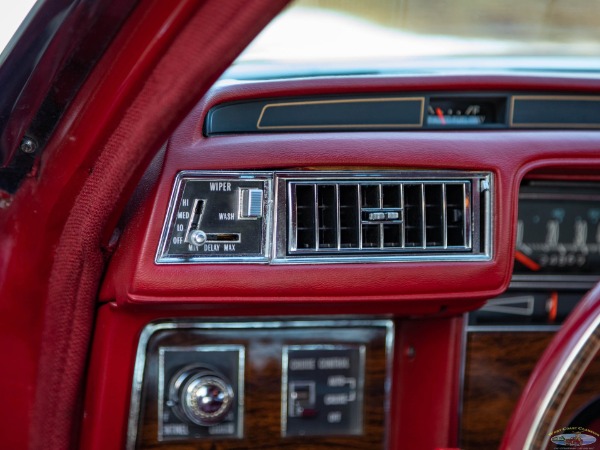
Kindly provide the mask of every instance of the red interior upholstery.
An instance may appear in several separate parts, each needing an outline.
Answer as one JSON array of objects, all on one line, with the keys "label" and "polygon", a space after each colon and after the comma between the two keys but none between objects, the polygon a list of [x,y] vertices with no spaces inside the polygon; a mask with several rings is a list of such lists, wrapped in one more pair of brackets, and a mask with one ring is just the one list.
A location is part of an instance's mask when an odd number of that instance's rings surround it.
[{"label": "red interior upholstery", "polygon": [[[124,204],[149,160],[201,96],[251,39],[286,2],[252,2],[186,1],[175,4],[150,0],[140,5],[86,83],[46,149],[38,177],[27,180],[13,200],[10,212],[1,218],[0,281],[2,314],[0,318],[0,349],[11,364],[0,374],[0,394],[4,406],[0,419],[3,424],[2,443],[10,448],[67,448],[77,442],[76,425],[80,417],[81,392],[94,315],[94,303],[104,263],[101,249],[108,239]],[[219,33],[225,26],[228,34]]]},{"label": "red interior upholstery", "polygon": [[[216,89],[193,110],[169,141],[164,167],[152,194],[132,217],[105,274],[106,248],[124,205],[150,159],[235,56],[285,2],[204,1],[164,2],[152,0],[143,2],[91,76],[55,134],[41,162],[39,173],[27,180],[13,200],[10,213],[0,216],[0,350],[8,366],[0,372],[2,443],[8,448],[65,448],[76,445],[78,419],[85,417],[81,440],[83,448],[115,448],[123,445],[137,340],[142,327],[154,319],[178,316],[223,317],[343,314],[394,315],[401,319],[396,350],[397,380],[393,416],[392,446],[401,448],[410,436],[421,436],[423,448],[456,445],[459,348],[463,312],[475,308],[507,288],[512,270],[518,187],[524,175],[535,170],[598,170],[600,139],[595,131],[520,131],[328,133],[203,137],[201,129],[206,109],[219,102],[264,97],[368,92],[499,91],[597,93],[600,83],[583,79],[505,76],[340,78],[250,83]],[[156,266],[154,259],[175,174],[181,170],[244,170],[309,168],[363,168],[488,170],[495,174],[493,260],[486,262],[389,264],[336,264],[324,266],[202,265]],[[85,414],[81,413],[81,392],[87,371]],[[426,357],[412,360],[405,353],[410,346]]]}]

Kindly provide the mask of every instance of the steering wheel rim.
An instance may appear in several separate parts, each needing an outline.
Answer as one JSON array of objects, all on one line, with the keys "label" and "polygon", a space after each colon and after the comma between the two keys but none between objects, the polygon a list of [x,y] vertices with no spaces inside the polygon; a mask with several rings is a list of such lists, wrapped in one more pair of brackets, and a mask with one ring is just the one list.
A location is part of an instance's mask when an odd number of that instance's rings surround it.
[{"label": "steering wheel rim", "polygon": [[504,435],[500,448],[501,450],[524,449],[538,449],[546,447],[560,415],[570,395],[596,354],[600,351],[600,283],[598,283],[582,300],[569,316],[540,358],[533,371],[512,415]]}]

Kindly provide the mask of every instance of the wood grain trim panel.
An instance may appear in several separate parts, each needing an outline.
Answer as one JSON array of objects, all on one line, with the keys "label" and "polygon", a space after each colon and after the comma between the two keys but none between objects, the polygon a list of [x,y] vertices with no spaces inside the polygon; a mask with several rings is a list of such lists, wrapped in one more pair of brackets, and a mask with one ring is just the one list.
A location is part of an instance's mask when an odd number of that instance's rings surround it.
[{"label": "wood grain trim panel", "polygon": [[[524,387],[538,359],[554,336],[553,332],[492,332],[482,333],[470,332],[467,337],[467,352],[465,368],[464,396],[461,426],[461,450],[475,450],[485,448],[498,448],[506,427]],[[565,404],[563,411],[555,427],[562,428],[570,425],[577,412],[600,395],[600,359],[597,355]],[[544,448],[544,442],[539,442],[540,448]]]},{"label": "wood grain trim panel", "polygon": [[[389,334],[394,330],[383,327],[334,327],[292,328],[282,324],[282,328],[258,329],[187,329],[165,330],[155,333],[148,343],[141,399],[141,407],[136,448],[153,449],[224,449],[233,448],[256,449],[304,448],[309,449],[340,448],[373,449],[386,447],[388,412],[386,381],[390,370],[389,351]],[[217,346],[224,345],[242,345],[246,350],[244,402],[244,430],[242,439],[229,438],[159,442],[158,437],[158,407],[157,352],[159,347],[183,347],[205,345]],[[341,344],[364,345],[366,360],[364,378],[363,433],[357,436],[281,437],[281,407],[282,349],[284,345]]]}]

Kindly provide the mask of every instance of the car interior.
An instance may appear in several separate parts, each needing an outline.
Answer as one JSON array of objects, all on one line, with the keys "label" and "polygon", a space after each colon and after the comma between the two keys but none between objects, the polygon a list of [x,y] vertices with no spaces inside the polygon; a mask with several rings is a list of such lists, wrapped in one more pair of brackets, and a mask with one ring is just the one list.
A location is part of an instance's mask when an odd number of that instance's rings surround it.
[{"label": "car interior", "polygon": [[[473,1],[422,16],[434,2],[382,1],[387,8],[346,0],[262,0],[100,1],[54,0],[36,3],[0,61],[0,207],[0,350],[4,356],[0,371],[0,447],[10,449],[376,449],[509,449],[600,448],[600,124],[600,68],[590,55],[600,50],[594,19],[554,2],[526,1],[525,13],[543,3],[540,41],[527,48],[529,36],[516,33],[507,44],[489,36],[420,37],[434,21],[442,36],[451,33],[444,21],[473,21]],[[405,55],[385,64],[369,58],[348,63],[341,48],[332,57],[320,30],[320,12],[351,54],[404,51]],[[401,16],[410,48],[381,44],[374,23],[385,28],[381,38],[395,44],[389,24]],[[512,30],[491,5],[479,17],[481,30],[493,24]],[[299,28],[296,39],[314,44],[305,59],[283,33]],[[580,23],[580,34],[555,44],[558,27]],[[459,53],[418,58],[412,52],[434,46]],[[465,56],[463,44],[476,41],[478,55]],[[372,38],[355,37],[351,35],[362,26]],[[270,50],[280,59],[268,65]]]}]

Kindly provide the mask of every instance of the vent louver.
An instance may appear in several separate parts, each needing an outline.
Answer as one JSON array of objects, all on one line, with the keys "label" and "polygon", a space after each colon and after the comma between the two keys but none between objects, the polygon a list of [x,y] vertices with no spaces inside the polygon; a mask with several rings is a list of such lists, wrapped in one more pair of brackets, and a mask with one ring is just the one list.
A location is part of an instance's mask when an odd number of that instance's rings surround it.
[{"label": "vent louver", "polygon": [[[480,212],[487,214],[488,202],[480,192],[480,184],[484,179],[489,190],[489,179],[486,175],[474,178],[444,178],[418,179],[414,177],[396,179],[374,178],[365,177],[361,180],[336,178],[302,179],[287,180],[287,257],[344,257],[367,254],[378,255],[414,255],[484,253],[485,226],[481,222],[487,220]],[[477,195],[473,196],[475,182]]]}]

